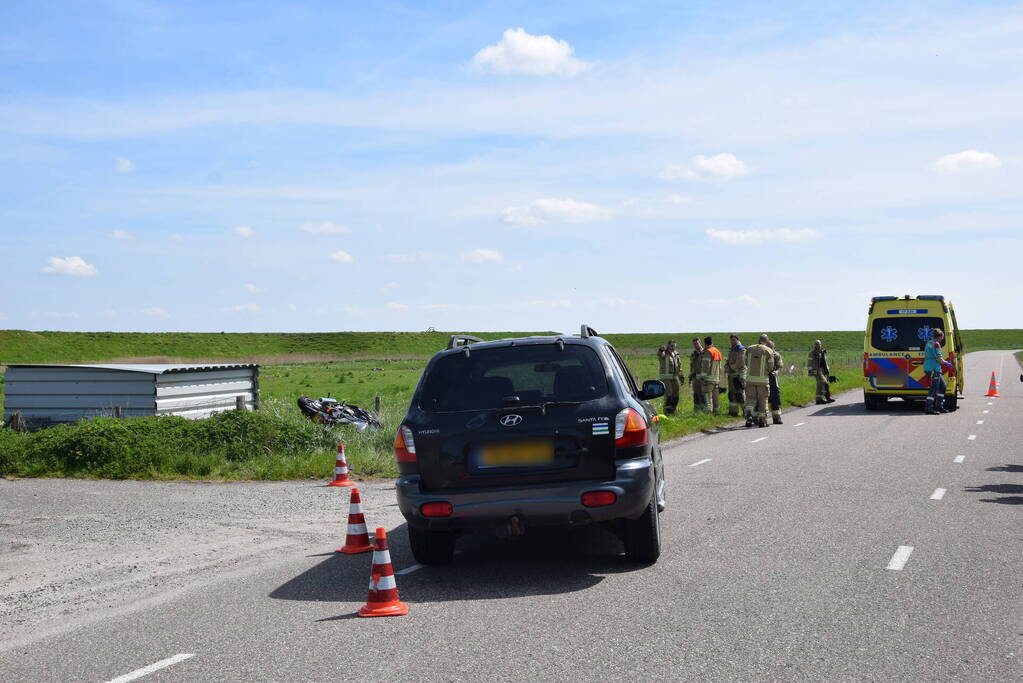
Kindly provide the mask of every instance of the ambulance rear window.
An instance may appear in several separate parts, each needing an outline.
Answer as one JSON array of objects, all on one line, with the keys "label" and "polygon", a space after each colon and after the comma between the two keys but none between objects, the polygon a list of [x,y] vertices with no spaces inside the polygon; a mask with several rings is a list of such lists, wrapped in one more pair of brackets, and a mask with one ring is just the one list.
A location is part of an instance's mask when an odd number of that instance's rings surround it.
[{"label": "ambulance rear window", "polygon": [[880,351],[922,351],[926,343],[931,337],[931,330],[936,327],[944,329],[943,321],[937,317],[886,317],[873,320],[871,330],[871,346]]}]

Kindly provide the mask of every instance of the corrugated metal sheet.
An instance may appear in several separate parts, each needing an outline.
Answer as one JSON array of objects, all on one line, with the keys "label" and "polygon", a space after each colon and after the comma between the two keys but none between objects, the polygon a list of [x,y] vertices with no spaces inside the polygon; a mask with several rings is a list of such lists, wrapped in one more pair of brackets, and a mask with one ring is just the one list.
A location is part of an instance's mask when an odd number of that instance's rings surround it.
[{"label": "corrugated metal sheet", "polygon": [[254,410],[259,407],[258,364],[201,364],[197,365],[147,364],[47,365],[20,364],[8,366],[4,384],[4,419],[18,411],[29,422],[71,422],[88,417],[114,414],[117,407],[124,417],[152,415],[178,415],[190,418],[200,418],[236,408],[238,397],[242,397],[247,409]]}]

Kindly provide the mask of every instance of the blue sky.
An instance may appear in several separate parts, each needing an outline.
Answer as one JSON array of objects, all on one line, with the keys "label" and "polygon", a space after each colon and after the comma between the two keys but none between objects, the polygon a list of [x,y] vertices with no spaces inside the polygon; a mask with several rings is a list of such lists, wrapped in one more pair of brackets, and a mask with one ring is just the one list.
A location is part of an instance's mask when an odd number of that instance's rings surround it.
[{"label": "blue sky", "polygon": [[546,3],[110,2],[7,2],[0,5],[0,282],[0,328],[128,331],[575,330],[582,321],[606,331],[855,329],[862,326],[868,298],[876,294],[943,293],[953,299],[964,327],[1023,327],[1022,284],[1015,272],[1023,249],[1023,3],[833,3]]}]

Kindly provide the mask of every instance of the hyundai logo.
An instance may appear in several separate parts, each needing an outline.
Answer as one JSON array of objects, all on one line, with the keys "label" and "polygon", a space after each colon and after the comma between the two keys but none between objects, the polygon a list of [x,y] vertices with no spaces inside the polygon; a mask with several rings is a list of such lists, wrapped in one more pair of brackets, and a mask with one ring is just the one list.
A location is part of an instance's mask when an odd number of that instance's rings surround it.
[{"label": "hyundai logo", "polygon": [[502,426],[510,427],[519,425],[523,420],[521,416],[517,414],[510,414],[502,417],[499,421]]}]

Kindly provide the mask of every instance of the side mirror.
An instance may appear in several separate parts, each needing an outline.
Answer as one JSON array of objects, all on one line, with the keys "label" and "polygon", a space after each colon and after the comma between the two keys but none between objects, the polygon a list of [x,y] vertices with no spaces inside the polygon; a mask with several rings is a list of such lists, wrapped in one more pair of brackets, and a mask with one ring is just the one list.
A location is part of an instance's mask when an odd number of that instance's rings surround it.
[{"label": "side mirror", "polygon": [[663,382],[659,380],[648,380],[643,383],[639,396],[643,400],[650,400],[664,395],[665,391],[665,387]]}]

